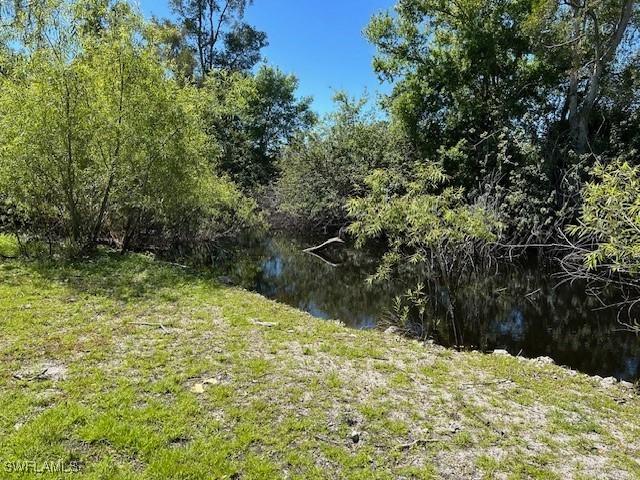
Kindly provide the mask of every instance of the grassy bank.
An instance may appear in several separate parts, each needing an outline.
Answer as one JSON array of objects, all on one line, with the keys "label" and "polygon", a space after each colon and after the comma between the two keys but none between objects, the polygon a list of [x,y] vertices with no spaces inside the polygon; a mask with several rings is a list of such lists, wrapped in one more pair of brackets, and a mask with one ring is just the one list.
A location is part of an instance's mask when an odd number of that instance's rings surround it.
[{"label": "grassy bank", "polygon": [[[505,356],[453,352],[376,332],[355,332],[333,322],[323,322],[248,292],[219,285],[208,277],[138,255],[104,254],[91,261],[72,265],[8,260],[0,262],[0,478],[102,478],[106,479],[311,478],[640,478],[640,400],[632,390],[619,385],[604,386],[594,379],[558,367]],[[42,470],[59,461],[68,473],[12,473],[25,462]]]}]

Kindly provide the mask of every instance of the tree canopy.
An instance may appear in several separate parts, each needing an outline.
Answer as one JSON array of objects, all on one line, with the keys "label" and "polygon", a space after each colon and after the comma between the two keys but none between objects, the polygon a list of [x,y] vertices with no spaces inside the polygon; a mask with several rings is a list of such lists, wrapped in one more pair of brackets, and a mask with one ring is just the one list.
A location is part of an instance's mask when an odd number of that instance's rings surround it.
[{"label": "tree canopy", "polygon": [[214,69],[220,69],[246,71],[255,66],[261,60],[261,49],[268,44],[266,34],[243,22],[245,9],[251,4],[253,0],[170,0],[171,9],[178,19],[176,24],[165,19],[164,26],[173,30],[175,36],[182,39],[176,43],[175,39],[171,42],[173,57],[181,57],[185,49],[194,55],[196,61],[189,74],[202,79]]},{"label": "tree canopy", "polygon": [[390,267],[402,258],[453,265],[450,258],[470,258],[486,247],[558,244],[573,235],[591,243],[579,253],[581,261],[592,268],[634,260],[636,176],[640,132],[639,15],[637,2],[630,0],[586,0],[581,2],[548,0],[398,0],[393,11],[374,15],[364,33],[376,49],[373,70],[393,87],[378,105],[337,93],[335,111],[320,120],[312,111],[312,99],[298,96],[299,79],[261,60],[268,36],[244,21],[251,0],[170,0],[173,18],[146,20],[125,0],[20,0],[0,3],[0,219],[25,235],[62,239],[84,247],[105,239],[127,248],[136,244],[178,242],[237,235],[243,227],[261,225],[265,213],[280,226],[328,231],[351,225],[350,234],[362,243],[375,240],[386,245]]},{"label": "tree canopy", "polygon": [[[106,236],[126,248],[152,234],[157,238],[216,237],[215,232],[242,225],[241,219],[248,221],[252,208],[232,183],[220,176],[216,159],[219,149],[215,139],[206,135],[201,110],[200,92],[193,87],[183,86],[167,75],[156,46],[145,39],[143,20],[124,2],[96,2],[90,3],[61,4],[52,8],[39,38],[24,39],[6,75],[0,79],[0,184],[7,199],[23,217],[20,222],[36,235],[62,235],[81,248],[90,247]],[[210,219],[220,219],[218,226],[211,224]],[[237,212],[224,219],[225,212]]]}]

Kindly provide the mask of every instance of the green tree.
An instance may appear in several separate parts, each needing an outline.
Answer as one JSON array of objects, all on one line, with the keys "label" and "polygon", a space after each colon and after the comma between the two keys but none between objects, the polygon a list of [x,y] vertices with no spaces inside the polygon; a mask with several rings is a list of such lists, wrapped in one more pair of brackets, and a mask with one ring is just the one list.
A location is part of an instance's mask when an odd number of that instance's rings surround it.
[{"label": "green tree", "polygon": [[311,110],[311,98],[297,98],[296,91],[299,81],[292,75],[288,75],[275,68],[264,66],[254,75],[242,72],[217,71],[208,76],[202,91],[205,101],[205,119],[210,136],[218,141],[222,149],[221,164],[222,169],[247,190],[253,190],[268,183],[275,178],[277,161],[283,148],[294,135],[315,123],[315,116]]},{"label": "green tree", "polygon": [[171,20],[165,19],[160,19],[153,17],[146,32],[147,38],[158,46],[161,57],[162,57],[176,75],[177,80],[183,83],[188,83],[193,79],[198,63],[196,58],[182,28]]},{"label": "green tree", "polygon": [[62,4],[62,0],[5,0],[0,3],[0,42],[6,45],[6,42],[17,42],[36,44],[42,44],[44,41],[44,33],[51,18],[51,13]]},{"label": "green tree", "polygon": [[603,86],[618,71],[623,70],[632,56],[629,52],[638,51],[637,40],[629,28],[638,22],[633,16],[638,13],[638,4],[633,0],[588,0],[580,2],[559,2],[555,0],[545,0],[533,3],[532,13],[523,28],[531,34],[537,58],[542,62],[553,66],[562,76],[559,94],[563,100],[559,114],[559,120],[568,119],[572,147],[579,155],[594,150],[594,138],[593,125],[603,123],[594,114],[603,95]]},{"label": "green tree", "polygon": [[280,162],[281,177],[277,185],[278,207],[297,226],[317,229],[342,226],[347,223],[347,200],[365,193],[365,179],[373,169],[388,167],[392,164],[398,164],[406,160],[402,142],[389,128],[388,123],[376,117],[376,112],[366,109],[367,99],[354,100],[342,93],[335,96],[336,109],[319,128],[299,135],[285,149]]},{"label": "green tree", "polygon": [[267,37],[265,33],[257,30],[253,27],[242,21],[246,7],[251,4],[252,0],[171,0],[171,8],[178,18],[178,24],[173,27],[173,31],[181,33],[194,56],[196,60],[197,68],[192,74],[202,80],[210,72],[215,69],[238,70],[249,70],[261,60],[261,51],[267,44]]},{"label": "green tree", "polygon": [[86,10],[78,4],[64,4],[54,12],[56,21],[45,32],[46,46],[30,45],[10,74],[0,80],[0,181],[3,192],[31,218],[47,218],[52,220],[41,224],[47,231],[53,222],[60,226],[60,235],[71,239],[77,247],[90,248],[105,234],[126,246],[152,232],[164,232],[171,237],[173,229],[195,218],[204,221],[216,216],[215,206],[233,201],[238,212],[243,208],[232,184],[215,176],[215,166],[209,160],[212,147],[203,129],[196,90],[179,85],[166,75],[166,69],[159,60],[157,49],[143,40],[144,23],[125,2],[112,2],[100,17],[100,28],[79,28],[87,23]]},{"label": "green tree", "polygon": [[394,90],[387,102],[393,120],[399,123],[425,156],[435,158],[439,151],[455,148],[462,154],[444,161],[444,166],[455,182],[471,186],[496,165],[497,136],[503,128],[523,125],[534,107],[543,116],[548,108],[545,87],[552,80],[546,66],[535,58],[527,35],[520,27],[531,15],[530,0],[504,1],[485,1],[465,0],[457,2],[403,0],[396,5],[396,16],[386,13],[374,17],[365,33],[379,50],[373,66],[381,77],[394,82]]},{"label": "green tree", "polygon": [[448,178],[439,164],[428,162],[418,162],[409,174],[403,174],[395,170],[375,170],[366,179],[368,194],[359,198],[351,199],[348,204],[349,214],[354,221],[349,228],[360,246],[371,240],[384,240],[388,246],[374,279],[388,279],[394,271],[406,265],[425,268],[430,272],[431,279],[435,274],[447,285],[453,285],[461,273],[474,264],[473,259],[484,246],[498,238],[501,225],[482,205],[468,205],[462,189],[446,185]]},{"label": "green tree", "polygon": [[[633,71],[638,45],[630,26],[636,22],[637,2],[612,0],[587,2],[462,0],[457,2],[402,0],[397,3],[395,15],[385,13],[375,16],[365,33],[379,50],[373,65],[382,78],[393,82],[394,88],[386,103],[393,122],[402,127],[424,158],[439,159],[454,185],[463,186],[471,197],[489,196],[508,222],[510,236],[519,243],[536,238],[540,242],[553,233],[555,224],[571,218],[580,201],[578,193],[586,171],[598,155],[610,157],[618,134],[629,136],[626,119],[611,109],[621,111],[623,98],[629,98],[628,83],[618,81],[625,72]],[[588,158],[580,156],[587,152],[595,154]]]}]

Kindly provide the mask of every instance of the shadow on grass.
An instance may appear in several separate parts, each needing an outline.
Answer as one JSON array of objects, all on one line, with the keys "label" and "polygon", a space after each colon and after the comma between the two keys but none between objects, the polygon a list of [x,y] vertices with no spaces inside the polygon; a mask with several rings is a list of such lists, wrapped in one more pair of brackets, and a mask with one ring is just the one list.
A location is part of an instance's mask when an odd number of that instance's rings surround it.
[{"label": "shadow on grass", "polygon": [[211,273],[185,268],[157,260],[150,256],[139,254],[122,254],[101,249],[95,256],[80,260],[67,261],[47,259],[29,260],[17,260],[21,267],[33,275],[32,281],[57,282],[79,293],[108,297],[120,301],[125,301],[171,297],[173,292],[186,287],[206,284],[214,288],[221,288]]}]

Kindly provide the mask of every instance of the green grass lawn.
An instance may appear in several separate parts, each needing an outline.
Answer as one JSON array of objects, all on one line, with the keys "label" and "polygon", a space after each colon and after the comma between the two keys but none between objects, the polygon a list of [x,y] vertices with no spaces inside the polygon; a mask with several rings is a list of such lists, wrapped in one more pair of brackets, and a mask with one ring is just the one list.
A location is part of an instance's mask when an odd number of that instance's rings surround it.
[{"label": "green grass lawn", "polygon": [[[455,352],[382,333],[351,331],[337,323],[321,321],[243,290],[218,285],[212,278],[142,256],[103,253],[91,261],[67,264],[5,259],[0,266],[0,478],[183,479],[356,478],[360,479],[433,478],[640,478],[640,399],[631,389],[618,385],[607,387],[588,377],[557,367],[505,356]],[[62,465],[67,472],[50,472]]]}]

